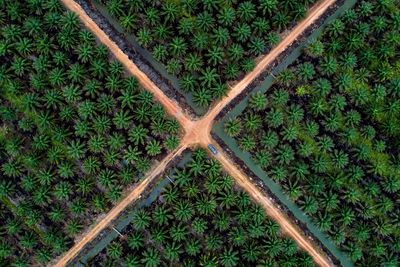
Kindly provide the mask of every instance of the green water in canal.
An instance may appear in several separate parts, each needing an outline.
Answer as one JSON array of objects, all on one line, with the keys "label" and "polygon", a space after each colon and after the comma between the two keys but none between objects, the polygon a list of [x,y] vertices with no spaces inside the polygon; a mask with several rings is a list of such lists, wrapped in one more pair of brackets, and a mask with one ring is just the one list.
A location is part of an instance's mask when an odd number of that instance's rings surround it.
[{"label": "green water in canal", "polygon": [[[291,201],[285,195],[279,185],[272,181],[268,176],[251,158],[250,154],[240,150],[236,141],[225,134],[223,127],[224,122],[229,119],[236,117],[243,112],[247,105],[249,96],[246,96],[221,120],[214,125],[213,130],[235,154],[239,158],[247,165],[250,170],[263,180],[265,184],[275,195],[293,214],[297,219],[306,225],[308,229],[340,262],[342,266],[354,266],[342,251],[340,251],[332,241],[314,225],[310,218],[306,215]],[[135,39],[133,34],[123,35],[136,51],[148,61],[150,65],[160,73],[160,75],[170,81],[174,89],[184,96],[185,100],[192,108],[197,115],[203,115],[206,111],[206,109],[198,107],[193,101],[192,95],[182,91],[179,85],[178,77],[168,74],[164,66],[159,62],[154,59],[150,52],[140,46]],[[303,42],[286,57],[280,64],[273,68],[272,73],[276,75],[297,59],[300,55],[303,48],[312,40],[316,39],[322,32],[325,25],[339,16],[345,11],[353,6],[358,0],[345,0],[344,4],[333,14]],[[118,231],[121,231],[131,222],[133,213],[139,208],[150,205],[157,197],[161,191],[170,181],[164,177],[155,187],[148,198],[138,202],[129,212],[120,217],[114,225]],[[78,257],[73,264],[75,266],[84,266],[87,262],[101,251],[113,240],[119,236],[114,230],[107,230],[91,249]],[[123,30],[118,21],[113,18],[102,4],[97,1],[92,1],[98,10],[110,23],[118,32],[123,33]],[[271,85],[274,79],[272,75],[268,75],[252,92],[266,92]],[[186,153],[178,165],[185,164],[190,158],[190,153]]]},{"label": "green water in canal", "polygon": [[[250,153],[241,151],[236,140],[226,135],[223,126],[228,119],[238,117],[244,110],[248,104],[249,95],[247,95],[230,111],[226,114],[224,118],[214,124],[213,132],[218,135],[235,155],[244,162],[251,171],[258,176],[273,193],[293,214],[297,219],[306,225],[308,229],[340,262],[342,266],[353,266],[352,262],[347,257],[332,241],[328,239],[327,235],[322,232],[315,226],[310,217],[303,213],[298,206],[289,199],[284,193],[280,186],[268,177],[267,173],[256,164],[251,157]],[[309,43],[321,34],[325,25],[339,16],[352,7],[358,0],[346,0],[342,6],[333,14],[325,20],[321,27],[316,30],[303,42],[297,47],[278,65],[272,70],[273,75],[268,75],[260,84],[251,91],[251,93],[258,92],[264,93],[269,89],[273,82],[275,76],[296,60],[301,54],[303,48]]]}]

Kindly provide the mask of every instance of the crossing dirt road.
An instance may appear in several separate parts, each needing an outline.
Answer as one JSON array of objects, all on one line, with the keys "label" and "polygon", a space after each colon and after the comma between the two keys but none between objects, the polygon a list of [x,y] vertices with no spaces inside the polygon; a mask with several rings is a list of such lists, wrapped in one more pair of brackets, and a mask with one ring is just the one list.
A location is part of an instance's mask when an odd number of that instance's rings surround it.
[{"label": "crossing dirt road", "polygon": [[264,208],[267,214],[279,223],[283,232],[295,240],[299,246],[309,253],[317,264],[321,266],[333,266],[332,260],[318,247],[316,243],[308,239],[299,227],[282,211],[271,201],[269,196],[259,189],[236,165],[211,137],[211,130],[215,117],[253,81],[280,55],[294,42],[318,19],[323,15],[326,10],[336,2],[335,0],[322,0],[316,3],[309,11],[305,19],[298,23],[292,30],[279,44],[260,60],[254,70],[249,73],[231,89],[225,97],[219,101],[201,118],[194,121],[181,107],[176,101],[167,97],[162,90],[157,87],[100,28],[85,12],[80,5],[72,0],[61,0],[65,7],[77,14],[86,27],[93,32],[100,42],[107,46],[111,52],[126,68],[128,72],[136,77],[142,86],[153,94],[155,99],[163,105],[167,113],[178,121],[184,131],[184,135],[178,148],[169,154],[150,172],[146,175],[144,179],[91,229],[67,252],[59,259],[55,266],[65,266],[91,241],[104,229],[130,204],[137,199],[150,183],[157,177],[164,172],[169,162],[179,155],[188,147],[200,146],[206,148],[210,143],[219,149],[218,155],[214,156],[221,164],[227,173],[258,203]]}]

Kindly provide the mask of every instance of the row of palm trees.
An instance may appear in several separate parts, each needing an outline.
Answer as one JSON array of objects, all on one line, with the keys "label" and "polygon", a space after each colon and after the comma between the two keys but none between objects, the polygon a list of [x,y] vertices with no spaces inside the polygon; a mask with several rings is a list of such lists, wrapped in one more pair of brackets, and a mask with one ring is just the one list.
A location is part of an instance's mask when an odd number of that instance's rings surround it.
[{"label": "row of palm trees", "polygon": [[[104,212],[121,197],[124,187],[138,180],[145,171],[168,150],[172,150],[178,145],[179,125],[176,121],[167,117],[161,104],[153,102],[153,96],[141,88],[134,77],[127,77],[122,64],[111,59],[106,47],[98,44],[93,35],[82,27],[76,14],[65,11],[60,2],[55,0],[30,0],[25,3],[20,1],[0,0],[0,124],[0,198],[5,208],[2,212],[0,244],[8,244],[13,253],[0,253],[0,265],[8,266],[25,264],[44,263],[56,254],[60,254],[72,245],[74,236],[91,223],[95,215]],[[27,234],[36,244],[27,246],[25,241]],[[25,256],[20,258],[18,251]]]},{"label": "row of palm trees", "polygon": [[199,106],[206,107],[214,100],[222,97],[227,91],[226,82],[238,79],[242,75],[250,71],[254,66],[254,58],[279,43],[279,33],[288,28],[291,24],[304,16],[308,6],[316,1],[310,0],[282,0],[223,1],[215,0],[199,1],[187,0],[181,1],[101,0],[111,15],[118,20],[125,32],[134,34],[139,44],[150,51],[156,59],[164,64],[168,72],[178,76],[181,88],[187,92],[192,92],[195,103]]},{"label": "row of palm trees", "polygon": [[112,242],[89,263],[96,266],[144,266],[148,267],[163,266],[224,266],[312,266],[313,262],[311,257],[298,249],[294,241],[283,236],[277,223],[266,217],[263,209],[252,202],[248,195],[237,188],[231,178],[221,171],[219,163],[209,158],[204,150],[194,150],[190,161],[182,167],[176,167],[171,174],[172,183],[165,187],[159,197],[152,205],[136,210],[128,227],[122,231],[123,237]]},{"label": "row of palm trees", "polygon": [[294,64],[280,74],[266,94],[255,93],[250,97],[247,109],[238,117],[225,122],[225,130],[227,134],[237,139],[240,148],[251,153],[256,163],[264,169],[274,181],[281,185],[291,199],[299,205],[306,214],[312,217],[319,228],[327,233],[334,243],[343,250],[357,266],[398,266],[400,261],[400,203],[397,197],[400,191],[399,159],[400,139],[400,70],[398,64],[398,53],[400,46],[400,6],[398,1],[370,1],[361,2],[327,27],[319,40],[314,41]]}]

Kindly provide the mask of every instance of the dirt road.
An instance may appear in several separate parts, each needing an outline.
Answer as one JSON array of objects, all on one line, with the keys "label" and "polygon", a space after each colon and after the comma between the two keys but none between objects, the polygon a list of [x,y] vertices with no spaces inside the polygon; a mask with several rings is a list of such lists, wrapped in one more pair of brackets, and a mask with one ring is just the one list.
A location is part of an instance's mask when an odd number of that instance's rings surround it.
[{"label": "dirt road", "polygon": [[150,171],[124,199],[115,206],[91,229],[65,254],[60,258],[54,266],[66,266],[68,262],[69,262],[77,256],[79,252],[103,230],[107,228],[116,217],[132,203],[139,198],[149,184],[157,177],[162,174],[169,163],[183,152],[186,148],[185,144],[181,144],[178,148],[170,153]]},{"label": "dirt road", "polygon": [[223,99],[214,105],[204,117],[198,120],[192,120],[176,101],[169,99],[123,52],[96,24],[84,11],[79,5],[72,0],[61,0],[66,7],[77,14],[86,27],[90,29],[101,42],[108,47],[113,54],[139,82],[143,87],[153,93],[155,99],[163,105],[167,113],[177,119],[183,129],[185,134],[178,149],[171,153],[158,165],[119,203],[102,219],[91,229],[59,260],[55,266],[64,266],[77,255],[84,246],[92,240],[104,229],[130,204],[145,190],[147,185],[163,172],[167,165],[186,148],[192,146],[201,146],[206,148],[210,142],[221,151],[215,158],[220,162],[223,167],[250,196],[265,209],[266,213],[278,222],[284,232],[296,241],[298,245],[310,254],[319,266],[332,266],[333,264],[317,245],[306,237],[300,228],[295,225],[286,214],[276,207],[266,194],[261,191],[229,158],[211,137],[211,131],[214,120],[218,113],[236,97],[284,51],[336,1],[334,0],[321,0],[310,9],[306,18],[302,21],[268,54],[262,58],[253,71],[246,75],[244,79],[235,85]]},{"label": "dirt road", "polygon": [[253,198],[253,200],[262,206],[269,217],[278,222],[283,233],[295,240],[299,247],[308,252],[312,257],[316,264],[320,266],[334,266],[333,262],[325,255],[318,246],[317,246],[304,235],[300,227],[294,224],[285,212],[281,211],[272,200],[253,183],[246,174],[236,167],[236,164],[230,160],[228,155],[224,153],[223,149],[215,141],[211,140],[209,142],[213,144],[219,151],[217,156],[214,156],[220,163],[228,174],[235,179],[235,182]]}]

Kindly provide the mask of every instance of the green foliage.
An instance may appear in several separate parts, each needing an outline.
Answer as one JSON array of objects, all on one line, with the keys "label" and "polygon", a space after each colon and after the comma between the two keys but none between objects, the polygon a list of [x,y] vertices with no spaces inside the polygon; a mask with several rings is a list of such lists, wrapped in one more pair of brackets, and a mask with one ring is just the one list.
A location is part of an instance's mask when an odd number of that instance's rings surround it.
[{"label": "green foliage", "polygon": [[[397,1],[362,1],[342,17],[330,23],[320,39],[314,40],[294,64],[279,74],[276,81],[264,96],[266,106],[258,105],[259,92],[253,95],[246,110],[234,120],[225,123],[226,134],[236,137],[240,148],[250,152],[255,160],[287,193],[290,198],[302,208],[304,212],[314,219],[315,224],[331,238],[349,257],[358,266],[397,266],[400,259],[398,246],[399,234],[398,214],[400,208],[397,196],[400,188],[399,162],[400,136],[399,96],[398,92],[400,73],[398,54],[400,44],[398,22],[399,6]],[[264,118],[261,123],[254,123],[257,117]]]},{"label": "green foliage", "polygon": [[[97,43],[93,35],[87,30],[82,28],[77,15],[67,11],[56,1],[30,1],[26,3],[4,0],[0,6],[0,170],[1,228],[7,224],[9,231],[2,231],[0,235],[0,265],[8,266],[31,265],[44,265],[52,258],[69,248],[73,243],[74,237],[91,222],[93,217],[106,210],[121,197],[122,187],[137,181],[139,174],[147,171],[156,157],[160,157],[168,150],[173,150],[179,143],[178,135],[180,126],[177,122],[167,117],[161,105],[154,103],[152,95],[141,88],[135,78],[127,75],[121,63],[110,60],[107,48]],[[177,44],[176,54],[180,55],[185,50]],[[127,25],[133,25],[133,18],[125,18]],[[146,42],[146,31],[142,40]]]},{"label": "green foliage", "polygon": [[[139,44],[150,51],[157,60],[164,64],[168,72],[175,75],[179,78],[182,89],[187,92],[192,92],[196,105],[207,108],[213,100],[221,98],[224,94],[215,89],[221,84],[237,79],[254,68],[254,58],[278,44],[280,33],[290,27],[292,22],[300,20],[306,13],[307,7],[316,1],[277,1],[273,0],[231,1],[143,1],[139,5],[137,1],[121,0],[101,0],[108,11],[120,23],[125,33],[133,33]],[[319,54],[321,49],[316,48],[314,52]]]},{"label": "green foliage", "polygon": [[[130,262],[140,266],[173,266],[182,264],[192,266],[203,264],[214,264],[211,266],[261,266],[266,260],[274,266],[286,266],[291,264],[301,266],[313,266],[311,257],[298,249],[293,241],[283,236],[277,223],[266,217],[263,209],[252,202],[246,193],[239,191],[230,177],[221,172],[221,168],[216,161],[207,157],[204,150],[195,150],[192,154],[191,160],[183,166],[175,168],[172,172],[171,178],[175,181],[166,186],[152,205],[139,208],[134,213],[132,222],[122,231],[124,237],[113,241],[100,253],[90,263],[97,266],[102,266],[112,260],[114,265]],[[198,166],[203,166],[202,171],[197,170]]]}]

